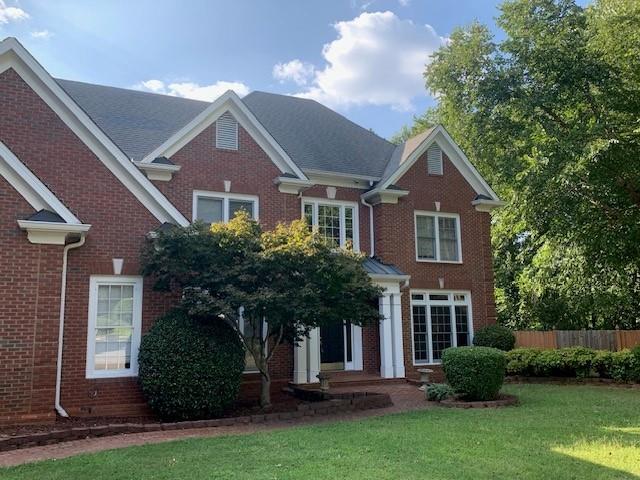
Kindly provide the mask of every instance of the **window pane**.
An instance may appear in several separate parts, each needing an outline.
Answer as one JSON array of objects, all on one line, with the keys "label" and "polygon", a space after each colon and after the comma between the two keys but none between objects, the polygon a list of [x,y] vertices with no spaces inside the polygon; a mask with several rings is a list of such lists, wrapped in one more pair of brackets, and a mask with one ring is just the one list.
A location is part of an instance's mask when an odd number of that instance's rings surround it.
[{"label": "window pane", "polygon": [[426,308],[425,306],[419,306],[415,305],[412,308],[414,351],[415,362],[428,362],[428,338]]},{"label": "window pane", "polygon": [[354,235],[353,214],[353,208],[349,207],[345,207],[345,238],[348,245],[353,246]]},{"label": "window pane", "polygon": [[416,216],[417,245],[418,259],[436,259],[436,247],[435,228],[434,217],[426,216]]},{"label": "window pane", "polygon": [[467,346],[470,344],[469,339],[468,311],[468,306],[455,306],[456,324],[456,332],[457,346]]},{"label": "window pane", "polygon": [[340,206],[324,205],[318,205],[318,233],[336,247],[340,246]]},{"label": "window pane", "polygon": [[94,366],[95,370],[117,370],[130,368],[131,356],[131,345],[133,329],[130,327],[121,327],[117,328],[96,328],[96,338],[94,362]]},{"label": "window pane", "polygon": [[431,294],[430,296],[429,294],[429,299],[435,301],[448,301],[449,299],[449,295],[447,294]]},{"label": "window pane", "polygon": [[441,360],[443,350],[452,346],[451,323],[451,310],[449,306],[431,306],[430,312],[431,316],[432,341],[433,355],[433,360],[437,361]]},{"label": "window pane", "polygon": [[440,260],[451,261],[458,261],[458,250],[457,229],[456,227],[457,219],[449,217],[438,217],[439,233]]},{"label": "window pane", "polygon": [[307,223],[309,227],[311,231],[313,227],[313,205],[311,204],[305,204],[304,207],[304,218]]},{"label": "window pane", "polygon": [[223,212],[223,200],[219,199],[202,197],[197,197],[197,207],[196,218],[207,223],[212,223],[224,221]]},{"label": "window pane", "polygon": [[247,212],[252,219],[253,217],[253,202],[251,201],[233,200],[229,200],[229,219],[233,219],[237,211],[243,210]]},{"label": "window pane", "polygon": [[[259,347],[259,340],[258,336],[259,334],[249,321],[243,321],[242,323],[243,333],[247,342],[255,347]],[[245,371],[258,371],[254,357],[247,348],[245,351]]]},{"label": "window pane", "polygon": [[411,297],[412,300],[424,301],[424,295],[420,294],[412,294]]}]

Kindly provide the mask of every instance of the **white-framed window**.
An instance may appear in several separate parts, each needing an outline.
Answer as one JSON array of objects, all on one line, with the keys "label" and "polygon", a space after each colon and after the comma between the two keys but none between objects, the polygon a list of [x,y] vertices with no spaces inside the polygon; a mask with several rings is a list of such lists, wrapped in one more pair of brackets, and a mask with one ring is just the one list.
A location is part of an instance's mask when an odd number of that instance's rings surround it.
[{"label": "white-framed window", "polygon": [[460,215],[447,213],[415,211],[415,234],[416,256],[416,261],[438,262],[461,263],[462,259],[461,239],[460,230]]},{"label": "white-framed window", "polygon": [[471,305],[471,293],[464,292],[421,291],[411,290],[411,298],[412,342],[414,361],[414,365],[441,363],[442,353],[445,348],[471,345],[473,333],[473,327]]},{"label": "white-framed window", "polygon": [[258,197],[250,195],[223,193],[203,191],[193,191],[193,220],[201,220],[208,223],[227,222],[234,217],[235,213],[240,210],[245,210],[254,220],[258,220]]},{"label": "white-framed window", "polygon": [[[255,332],[252,324],[246,321],[243,315],[244,308],[240,306],[239,314],[238,327],[240,331],[245,337],[245,341],[250,341],[255,344],[259,344],[259,332]],[[245,368],[243,373],[254,373],[259,372],[253,355],[245,347]],[[263,327],[263,332],[266,332],[266,321]]]},{"label": "white-framed window", "polygon": [[429,175],[443,175],[443,157],[441,148],[435,143],[428,148],[427,153],[427,169]]},{"label": "white-framed window", "polygon": [[230,150],[238,150],[238,123],[237,121],[230,112],[224,112],[216,121],[216,148]]},{"label": "white-framed window", "polygon": [[303,198],[302,207],[302,216],[313,229],[319,232],[320,235],[331,242],[337,247],[346,248],[351,248],[355,251],[359,251],[358,212],[358,204],[354,202],[307,198]]},{"label": "white-framed window", "polygon": [[86,378],[102,378],[138,376],[138,352],[141,338],[143,277],[133,276],[91,276],[89,292],[88,327],[86,373]]}]

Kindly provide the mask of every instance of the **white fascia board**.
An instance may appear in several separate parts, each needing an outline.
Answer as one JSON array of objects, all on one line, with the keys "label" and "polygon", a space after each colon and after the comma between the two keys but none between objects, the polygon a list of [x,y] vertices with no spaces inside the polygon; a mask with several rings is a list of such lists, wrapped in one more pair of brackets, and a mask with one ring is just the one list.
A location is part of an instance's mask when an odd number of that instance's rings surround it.
[{"label": "white fascia board", "polygon": [[407,196],[410,192],[406,190],[391,189],[387,189],[383,190],[374,189],[361,195],[362,198],[373,205],[376,205],[381,203],[396,204],[398,203],[398,199]]},{"label": "white fascia board", "polygon": [[45,184],[25,166],[13,153],[5,144],[0,141],[0,176],[4,177],[21,196],[37,211],[45,209],[54,212],[64,219],[67,224],[81,224],[80,220],[48,189]]},{"label": "white fascia board", "polygon": [[493,209],[502,207],[506,205],[506,202],[498,200],[479,199],[471,202],[475,207],[477,211],[488,212],[492,211]]},{"label": "white fascia board", "polygon": [[135,165],[144,172],[149,180],[164,181],[170,181],[174,173],[175,173],[181,169],[181,165],[171,165],[165,164],[147,163],[135,162]]},{"label": "white fascia board", "polygon": [[130,192],[161,222],[170,222],[185,226],[190,223],[145,176],[119,148],[90,118],[16,39],[9,37],[0,42],[0,73],[10,68],[14,69],[18,74],[62,120]]},{"label": "white fascia board", "polygon": [[288,177],[278,177],[273,180],[276,185],[281,193],[298,194],[314,185],[312,181]]},{"label": "white fascia board", "polygon": [[22,220],[18,220],[19,227],[27,232],[27,237],[30,243],[36,244],[65,245],[69,235],[76,234],[84,236],[91,227],[89,224],[71,224],[60,222],[49,222]]},{"label": "white fascia board", "polygon": [[477,194],[483,194],[489,196],[496,201],[500,201],[497,195],[491,188],[444,128],[442,125],[437,125],[432,131],[423,141],[396,170],[391,176],[378,187],[374,190],[384,190],[390,185],[394,183],[404,175],[418,159],[421,155],[425,153],[432,143],[436,142],[445,153],[449,159],[460,172]]},{"label": "white fascia board", "polygon": [[412,276],[408,275],[403,275],[397,274],[399,275],[385,274],[367,274],[373,281],[378,282],[392,281],[397,282],[408,282]]},{"label": "white fascia board", "polygon": [[141,163],[151,163],[156,157],[163,156],[169,158],[187,144],[200,133],[216,121],[225,111],[230,111],[236,120],[253,138],[283,173],[291,173],[302,179],[308,179],[305,175],[241,100],[235,92],[228,90],[202,112],[143,159]]}]

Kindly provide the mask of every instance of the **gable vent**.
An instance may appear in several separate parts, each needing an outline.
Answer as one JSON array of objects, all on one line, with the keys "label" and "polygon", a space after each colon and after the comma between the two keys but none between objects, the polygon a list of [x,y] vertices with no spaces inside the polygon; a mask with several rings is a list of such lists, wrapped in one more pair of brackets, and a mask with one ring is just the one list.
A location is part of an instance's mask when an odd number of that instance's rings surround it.
[{"label": "gable vent", "polygon": [[238,125],[236,119],[228,112],[226,112],[216,120],[216,148],[232,150],[238,150]]},{"label": "gable vent", "polygon": [[443,170],[442,149],[436,144],[434,144],[428,148],[427,154],[428,174],[433,175],[443,175]]}]

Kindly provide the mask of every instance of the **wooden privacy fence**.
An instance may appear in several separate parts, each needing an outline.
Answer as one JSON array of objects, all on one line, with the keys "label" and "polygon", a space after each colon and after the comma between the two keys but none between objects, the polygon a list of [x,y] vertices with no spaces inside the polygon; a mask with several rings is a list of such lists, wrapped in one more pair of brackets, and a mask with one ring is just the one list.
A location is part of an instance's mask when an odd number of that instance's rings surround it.
[{"label": "wooden privacy fence", "polygon": [[515,331],[516,343],[516,347],[533,347],[549,349],[577,346],[581,346],[595,349],[615,351],[633,347],[640,344],[640,330],[553,330],[551,331]]}]

